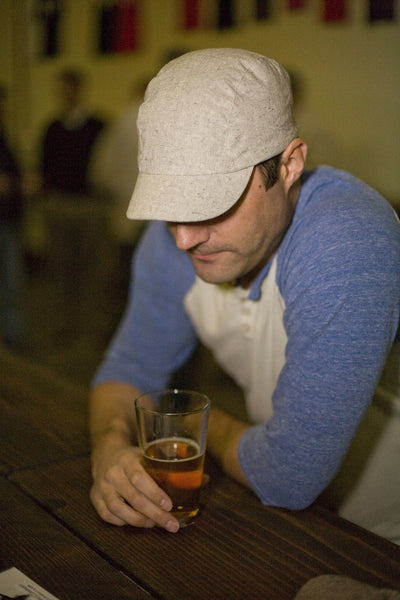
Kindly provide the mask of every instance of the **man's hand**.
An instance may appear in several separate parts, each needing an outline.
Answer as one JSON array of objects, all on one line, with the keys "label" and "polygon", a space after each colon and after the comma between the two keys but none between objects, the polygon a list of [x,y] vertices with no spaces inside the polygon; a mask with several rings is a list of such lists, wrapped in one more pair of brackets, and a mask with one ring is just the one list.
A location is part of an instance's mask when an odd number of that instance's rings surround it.
[{"label": "man's hand", "polygon": [[90,428],[92,443],[92,467],[93,485],[91,491],[91,500],[98,513],[106,522],[121,526],[127,524],[140,527],[151,527],[158,525],[171,532],[179,531],[179,523],[169,512],[172,508],[172,503],[169,497],[146,472],[141,463],[142,451],[135,445],[136,431],[134,412],[134,399],[140,395],[140,391],[126,383],[110,382],[101,384],[92,390],[90,401]]},{"label": "man's hand", "polygon": [[172,507],[172,502],[168,496],[145,471],[141,463],[142,452],[138,447],[127,446],[112,449],[108,447],[94,453],[93,460],[93,478],[94,482],[91,491],[91,501],[102,519],[109,523],[121,526],[127,524],[139,527],[150,528],[157,524],[171,532],[176,532],[179,528],[179,523],[169,512]]}]

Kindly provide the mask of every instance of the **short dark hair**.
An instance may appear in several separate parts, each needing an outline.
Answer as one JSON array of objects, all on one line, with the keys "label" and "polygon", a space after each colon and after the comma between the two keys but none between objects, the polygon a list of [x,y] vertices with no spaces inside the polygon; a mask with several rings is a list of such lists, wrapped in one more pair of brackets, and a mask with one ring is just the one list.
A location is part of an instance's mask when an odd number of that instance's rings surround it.
[{"label": "short dark hair", "polygon": [[266,190],[270,189],[278,181],[279,175],[278,171],[281,159],[282,153],[278,154],[256,165],[259,169],[263,177],[263,180]]}]

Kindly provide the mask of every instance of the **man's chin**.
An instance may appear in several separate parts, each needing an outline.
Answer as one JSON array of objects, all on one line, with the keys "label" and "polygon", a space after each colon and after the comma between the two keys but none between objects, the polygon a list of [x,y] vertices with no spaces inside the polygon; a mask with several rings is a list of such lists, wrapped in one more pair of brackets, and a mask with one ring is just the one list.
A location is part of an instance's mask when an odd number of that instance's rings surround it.
[{"label": "man's chin", "polygon": [[210,284],[218,285],[231,284],[237,280],[237,277],[233,276],[230,274],[218,272],[211,269],[199,269],[195,268],[196,275],[203,281]]}]

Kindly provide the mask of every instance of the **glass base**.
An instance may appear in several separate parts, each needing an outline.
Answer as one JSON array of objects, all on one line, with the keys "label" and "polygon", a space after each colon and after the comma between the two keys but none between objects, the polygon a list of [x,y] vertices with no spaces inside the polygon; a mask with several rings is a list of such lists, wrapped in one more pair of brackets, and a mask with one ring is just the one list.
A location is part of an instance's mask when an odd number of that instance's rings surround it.
[{"label": "glass base", "polygon": [[190,511],[171,510],[171,514],[179,521],[180,528],[186,527],[187,526],[193,523],[194,520],[199,511],[199,507],[195,509]]}]

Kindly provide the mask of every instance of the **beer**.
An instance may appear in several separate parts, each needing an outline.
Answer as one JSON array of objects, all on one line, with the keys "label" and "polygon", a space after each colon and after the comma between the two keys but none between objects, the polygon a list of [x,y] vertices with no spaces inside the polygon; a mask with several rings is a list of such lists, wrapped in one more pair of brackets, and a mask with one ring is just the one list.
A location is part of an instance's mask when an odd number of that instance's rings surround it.
[{"label": "beer", "polygon": [[139,445],[143,452],[143,466],[159,486],[168,494],[172,501],[172,513],[182,526],[190,523],[197,513],[202,479],[210,400],[205,394],[190,390],[164,389],[143,394],[135,399],[135,411]]},{"label": "beer", "polygon": [[197,514],[203,470],[204,454],[201,454],[197,443],[191,439],[170,437],[160,439],[150,443],[144,451],[143,464],[146,470],[156,482],[170,497],[173,503],[172,513],[179,521],[181,526],[186,524]]}]

